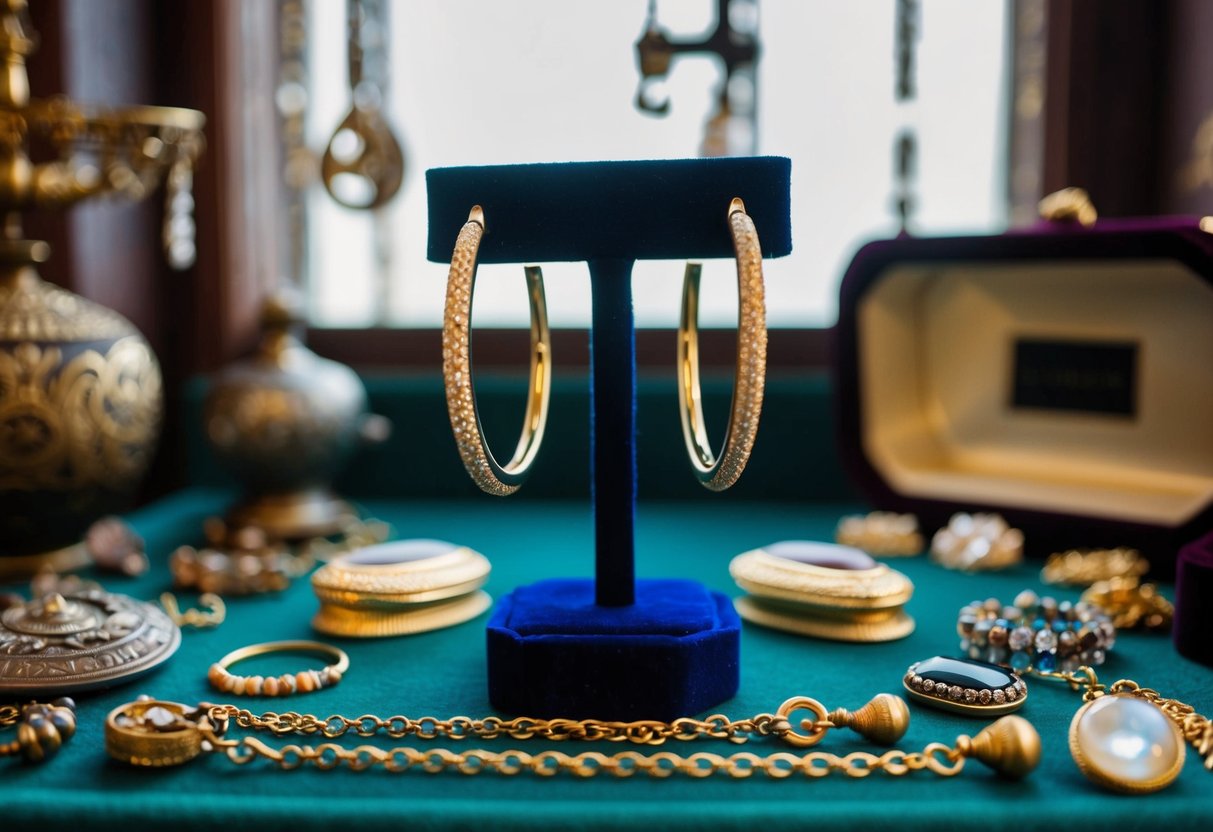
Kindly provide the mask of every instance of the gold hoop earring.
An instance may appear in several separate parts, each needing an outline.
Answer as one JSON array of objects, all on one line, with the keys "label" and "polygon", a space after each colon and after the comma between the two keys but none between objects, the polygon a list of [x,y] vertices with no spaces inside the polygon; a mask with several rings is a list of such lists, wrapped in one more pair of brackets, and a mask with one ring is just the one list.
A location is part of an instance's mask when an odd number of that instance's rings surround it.
[{"label": "gold hoop earring", "polygon": [[528,395],[522,431],[511,460],[504,466],[497,463],[488,446],[481,427],[472,381],[471,364],[471,313],[479,245],[485,229],[484,212],[476,204],[458,235],[449,272],[443,328],[443,370],[448,411],[457,446],[466,470],[480,488],[490,494],[505,496],[516,492],[527,476],[541,444],[547,419],[550,394],[550,363],[551,345],[541,268],[527,266],[525,271],[530,307],[531,353]]},{"label": "gold hoop earring", "polygon": [[761,248],[755,227],[741,199],[735,197],[729,206],[728,217],[737,265],[738,287],[738,335],[737,362],[730,415],[725,437],[719,457],[713,452],[704,423],[699,372],[698,337],[698,306],[701,266],[689,262],[685,271],[677,360],[681,424],[688,454],[696,476],[705,487],[714,491],[723,491],[735,483],[746,466],[755,441],[764,394],[767,342]]}]

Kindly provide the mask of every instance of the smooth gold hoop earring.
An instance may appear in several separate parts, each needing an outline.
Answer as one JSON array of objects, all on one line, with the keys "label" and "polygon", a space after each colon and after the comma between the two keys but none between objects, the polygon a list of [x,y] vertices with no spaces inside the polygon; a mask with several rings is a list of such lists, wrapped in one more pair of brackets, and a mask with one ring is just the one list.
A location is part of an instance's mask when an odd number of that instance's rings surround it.
[{"label": "smooth gold hoop earring", "polygon": [[541,268],[526,267],[525,272],[530,306],[531,354],[527,402],[521,434],[512,458],[502,467],[492,455],[482,430],[472,382],[471,361],[471,314],[479,245],[485,229],[484,212],[476,204],[458,235],[449,272],[443,328],[443,369],[448,412],[459,453],[468,473],[480,488],[490,494],[505,496],[514,493],[525,480],[541,446],[549,408],[551,345]]},{"label": "smooth gold hoop earring", "polygon": [[684,277],[682,307],[677,360],[681,423],[687,450],[695,475],[705,487],[714,491],[722,491],[732,486],[741,475],[749,459],[757,432],[764,394],[767,342],[761,248],[755,227],[741,199],[734,197],[727,211],[737,265],[739,307],[737,361],[733,396],[726,434],[719,457],[713,452],[704,422],[701,398],[698,344],[698,311],[701,268],[699,264],[688,263]]}]

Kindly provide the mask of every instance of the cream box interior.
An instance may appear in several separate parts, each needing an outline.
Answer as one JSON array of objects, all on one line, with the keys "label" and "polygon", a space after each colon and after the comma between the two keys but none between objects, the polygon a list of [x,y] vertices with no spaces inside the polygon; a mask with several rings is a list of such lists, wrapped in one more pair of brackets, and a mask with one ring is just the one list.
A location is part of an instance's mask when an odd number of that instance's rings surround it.
[{"label": "cream box interior", "polygon": [[[1042,242],[1064,252],[1057,238],[1023,237],[1034,255],[1021,261],[1005,255],[1008,237],[997,238],[1004,252],[997,259],[963,258],[964,251],[981,254],[980,238],[967,238],[957,251],[932,240],[888,241],[878,257],[851,269],[840,306],[838,387],[844,444],[852,448],[857,478],[877,503],[908,510],[921,503],[940,512],[970,508],[994,509],[1030,522],[1051,515],[1051,538],[1068,524],[1078,546],[1086,525],[1093,545],[1118,545],[1151,530],[1193,534],[1213,523],[1213,290],[1200,258],[1064,256],[1040,257]],[[950,256],[930,259],[942,249]],[[895,246],[910,247],[898,257]]]}]

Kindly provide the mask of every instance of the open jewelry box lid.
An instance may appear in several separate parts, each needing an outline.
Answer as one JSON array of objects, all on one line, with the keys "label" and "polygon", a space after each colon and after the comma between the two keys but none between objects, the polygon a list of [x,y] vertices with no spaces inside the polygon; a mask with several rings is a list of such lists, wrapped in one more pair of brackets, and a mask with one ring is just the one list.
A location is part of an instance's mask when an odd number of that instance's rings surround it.
[{"label": "open jewelry box lid", "polygon": [[917,513],[927,534],[955,511],[996,510],[1025,531],[1027,552],[1038,555],[1068,547],[1135,546],[1152,558],[1157,572],[1170,574],[1178,546],[1213,527],[1213,237],[1195,220],[1098,221],[1091,229],[1068,223],[1045,223],[1026,231],[986,237],[903,238],[869,243],[856,254],[841,284],[834,364],[840,456],[853,478],[877,508]]}]

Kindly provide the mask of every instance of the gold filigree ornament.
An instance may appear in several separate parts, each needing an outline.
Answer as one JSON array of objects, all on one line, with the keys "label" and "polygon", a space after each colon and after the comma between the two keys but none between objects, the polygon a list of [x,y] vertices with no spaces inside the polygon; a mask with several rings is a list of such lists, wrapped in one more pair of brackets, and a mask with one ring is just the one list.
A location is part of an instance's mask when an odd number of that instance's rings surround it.
[{"label": "gold filigree ornament", "polygon": [[1111,549],[1080,550],[1076,549],[1053,553],[1047,559],[1040,573],[1041,580],[1048,584],[1087,587],[1097,582],[1126,577],[1141,578],[1149,571],[1150,564],[1137,550],[1125,547]]},{"label": "gold filigree ornament", "polygon": [[[891,749],[879,755],[861,751],[840,755],[820,751],[722,754],[704,751],[685,756],[669,751],[648,754],[631,750],[608,755],[598,751],[567,754],[551,749],[540,751],[395,747],[383,748],[366,742],[373,738],[464,741],[508,738],[554,742],[605,741],[653,747],[674,741],[714,741],[742,744],[751,740],[778,739],[798,750],[814,746],[833,728],[848,727],[875,744],[890,745],[903,736],[909,721],[908,707],[900,697],[882,693],[858,711],[829,710],[811,697],[791,697],[777,711],[735,721],[720,713],[703,719],[681,718],[668,723],[657,721],[618,722],[590,720],[485,717],[481,719],[362,715],[354,718],[336,715],[323,718],[294,712],[257,714],[231,705],[188,706],[142,698],[111,711],[104,726],[109,757],[139,767],[175,765],[204,753],[219,755],[240,766],[262,759],[286,771],[308,765],[327,771],[341,766],[357,772],[379,767],[395,774],[416,770],[432,774],[444,773],[551,776],[563,772],[582,779],[603,775],[625,778],[640,774],[661,779],[676,775],[703,779],[717,774],[744,779],[758,772],[777,780],[797,775],[814,779],[837,773],[860,779],[878,770],[892,777],[925,770],[946,778],[960,773],[967,758],[973,757],[1006,778],[1021,778],[1034,769],[1040,758],[1040,738],[1030,723],[1018,716],[1005,716],[972,738],[962,734],[952,746],[936,742],[915,753]],[[231,737],[234,729],[322,740],[318,745],[292,744],[274,747],[255,736]],[[350,747],[336,741],[352,733],[361,744]],[[813,717],[794,722],[793,714],[807,711]]]},{"label": "gold filigree ornament", "polygon": [[904,638],[914,631],[914,620],[903,611],[913,592],[913,584],[905,575],[875,561],[858,549],[808,541],[783,541],[736,556],[729,565],[730,572],[739,587],[748,593],[733,602],[741,617],[756,624],[808,636],[852,642],[880,642]]},{"label": "gold filigree ornament", "polygon": [[1165,631],[1170,629],[1174,613],[1174,605],[1159,593],[1155,584],[1141,583],[1137,577],[1121,577],[1095,582],[1082,594],[1081,601],[1101,608],[1107,612],[1116,628],[1121,629],[1139,628],[1151,631]]}]

